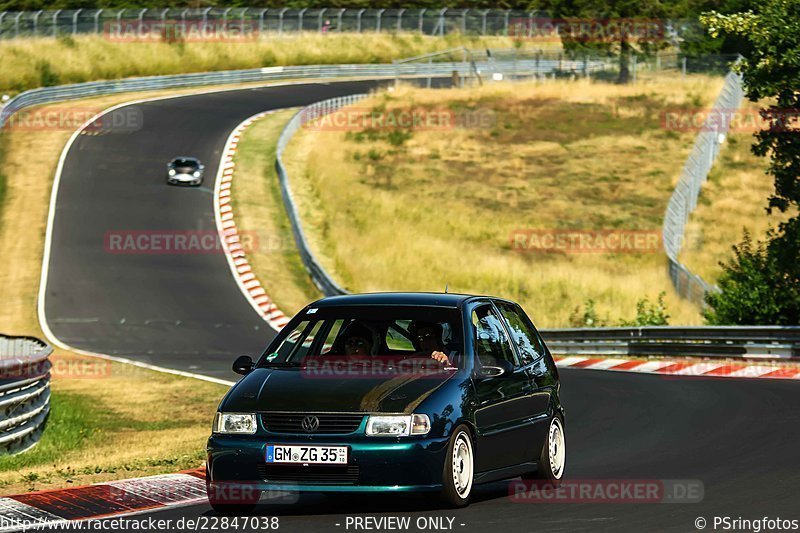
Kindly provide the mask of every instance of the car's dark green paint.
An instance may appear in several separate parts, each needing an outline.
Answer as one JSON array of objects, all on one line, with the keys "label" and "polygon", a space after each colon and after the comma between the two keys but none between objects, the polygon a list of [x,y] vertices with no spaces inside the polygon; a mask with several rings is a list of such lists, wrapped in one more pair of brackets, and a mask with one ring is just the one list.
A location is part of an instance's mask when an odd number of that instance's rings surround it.
[{"label": "car's dark green paint", "polygon": [[[506,370],[498,377],[481,377],[483,365],[476,355],[476,341],[472,326],[473,311],[481,306],[517,305],[497,298],[449,294],[385,293],[333,297],[314,302],[300,312],[273,341],[249,373],[232,388],[221,402],[219,412],[236,412],[363,413],[364,417],[356,431],[348,434],[270,434],[258,416],[257,434],[247,436],[214,434],[208,439],[208,483],[244,482],[259,489],[337,492],[374,491],[421,491],[442,489],[442,474],[450,438],[454,428],[464,423],[470,429],[474,445],[476,483],[513,477],[536,469],[551,419],[558,414],[563,421],[564,412],[559,400],[558,372],[550,354],[542,342],[539,359],[513,367],[497,363]],[[296,325],[310,317],[308,310],[334,309],[342,306],[410,306],[452,308],[457,311],[463,330],[463,363],[459,369],[438,375],[409,378],[384,377],[336,380],[310,379],[298,368],[265,368],[264,361]],[[349,464],[358,466],[357,478],[346,483],[316,483],[312,481],[268,481],[262,474],[267,444],[305,444],[348,446],[350,453]],[[413,413],[429,415],[431,427],[427,436],[373,437],[364,434],[368,414]],[[520,357],[520,346],[512,339],[515,354]]]}]

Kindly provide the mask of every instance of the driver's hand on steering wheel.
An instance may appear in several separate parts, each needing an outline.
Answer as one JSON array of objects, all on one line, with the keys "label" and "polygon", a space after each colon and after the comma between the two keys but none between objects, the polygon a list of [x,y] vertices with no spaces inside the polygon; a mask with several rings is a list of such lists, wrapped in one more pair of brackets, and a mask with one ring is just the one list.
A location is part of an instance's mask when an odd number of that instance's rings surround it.
[{"label": "driver's hand on steering wheel", "polygon": [[435,351],[431,354],[431,358],[441,363],[449,364],[450,363],[449,359],[447,355],[440,351]]}]

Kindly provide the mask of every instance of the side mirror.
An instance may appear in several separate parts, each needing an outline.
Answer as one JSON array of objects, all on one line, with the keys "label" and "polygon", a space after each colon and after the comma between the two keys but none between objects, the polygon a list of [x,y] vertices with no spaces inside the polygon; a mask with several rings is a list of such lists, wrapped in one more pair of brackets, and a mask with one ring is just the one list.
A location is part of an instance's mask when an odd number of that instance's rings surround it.
[{"label": "side mirror", "polygon": [[253,370],[254,364],[250,356],[242,355],[237,358],[234,362],[232,366],[232,370],[236,373],[241,375],[245,375],[249,373]]},{"label": "side mirror", "polygon": [[489,365],[482,365],[478,368],[477,373],[478,377],[485,378],[494,378],[499,377],[513,373],[513,365],[505,360],[499,359],[493,361],[493,364]]}]

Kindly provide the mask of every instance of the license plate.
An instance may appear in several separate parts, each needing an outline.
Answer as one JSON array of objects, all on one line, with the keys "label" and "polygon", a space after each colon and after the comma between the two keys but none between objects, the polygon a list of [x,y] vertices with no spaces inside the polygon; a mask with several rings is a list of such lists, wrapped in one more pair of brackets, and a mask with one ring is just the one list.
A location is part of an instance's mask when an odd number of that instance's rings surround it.
[{"label": "license plate", "polygon": [[343,446],[338,447],[322,446],[280,445],[267,445],[266,454],[266,463],[314,464],[347,464],[347,447]]}]

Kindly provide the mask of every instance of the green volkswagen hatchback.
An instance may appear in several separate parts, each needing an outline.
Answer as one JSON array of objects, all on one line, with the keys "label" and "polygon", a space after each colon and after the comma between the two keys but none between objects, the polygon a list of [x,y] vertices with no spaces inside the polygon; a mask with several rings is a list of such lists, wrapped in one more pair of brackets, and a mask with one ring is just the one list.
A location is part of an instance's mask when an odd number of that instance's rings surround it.
[{"label": "green volkswagen hatchback", "polygon": [[517,303],[492,297],[423,293],[380,293],[329,297],[308,305],[289,322],[255,363],[247,356],[238,357],[233,369],[244,376],[221,401],[207,446],[207,483],[210,504],[220,513],[247,513],[255,506],[262,491],[369,492],[438,491],[447,505],[466,506],[475,484],[522,476],[558,482],[565,472],[564,411],[559,400],[559,377],[554,361],[531,320]]}]

